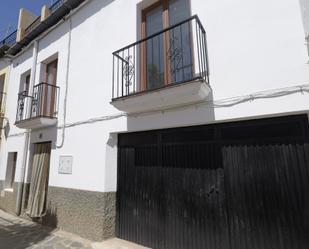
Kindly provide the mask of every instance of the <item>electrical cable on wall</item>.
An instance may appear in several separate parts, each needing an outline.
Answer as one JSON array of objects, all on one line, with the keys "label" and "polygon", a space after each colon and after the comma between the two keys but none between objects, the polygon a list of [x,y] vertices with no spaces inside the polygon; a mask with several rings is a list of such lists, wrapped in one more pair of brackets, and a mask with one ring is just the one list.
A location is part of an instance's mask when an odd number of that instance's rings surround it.
[{"label": "electrical cable on wall", "polygon": [[285,88],[264,91],[251,94],[240,97],[236,97],[212,102],[212,106],[218,108],[234,106],[234,105],[239,104],[246,102],[251,101],[258,99],[262,99],[273,98],[281,97],[297,93],[309,93],[309,85],[299,85],[301,86],[297,86]]},{"label": "electrical cable on wall", "polygon": [[[298,93],[305,94],[309,94],[309,85],[300,85],[298,86],[290,87],[258,92],[251,94],[243,96],[229,98],[220,100],[212,101],[206,101],[198,103],[183,105],[176,107],[172,107],[161,110],[142,112],[129,114],[125,113],[120,113],[98,117],[80,121],[68,123],[63,123],[65,124],[57,127],[59,129],[63,129],[82,125],[89,124],[106,121],[117,119],[122,117],[135,116],[137,117],[140,116],[152,114],[164,111],[164,112],[177,110],[178,109],[189,108],[193,106],[207,106],[215,108],[225,108],[230,107],[247,102],[249,102],[260,99],[276,98]],[[25,132],[21,133],[17,133],[8,136],[10,137],[17,136],[21,136],[25,134]]]},{"label": "electrical cable on wall", "polygon": [[188,108],[194,106],[207,106],[215,108],[219,108],[230,107],[239,104],[252,101],[256,99],[260,99],[273,98],[281,97],[297,93],[309,93],[309,85],[302,85],[298,86],[291,87],[278,89],[259,92],[243,96],[230,98],[214,101],[205,101],[198,103],[183,105],[176,107],[172,107],[155,111],[151,111],[135,113],[128,114],[126,113],[120,113],[96,118],[92,118],[87,120],[69,123],[58,127],[58,129],[64,126],[67,128],[82,125],[111,120],[129,116],[138,116],[152,114],[164,111],[164,112],[171,111],[178,109]]},{"label": "electrical cable on wall", "polygon": [[[68,41],[67,56],[66,75],[66,86],[64,99],[63,118],[63,123],[65,124],[66,122],[67,103],[68,94],[69,80],[70,59],[71,49],[71,39],[72,23],[72,19],[70,14],[69,16],[69,26]],[[65,125],[64,125],[62,129],[62,140],[60,145],[56,145],[57,148],[62,148],[64,144],[65,138]]]}]

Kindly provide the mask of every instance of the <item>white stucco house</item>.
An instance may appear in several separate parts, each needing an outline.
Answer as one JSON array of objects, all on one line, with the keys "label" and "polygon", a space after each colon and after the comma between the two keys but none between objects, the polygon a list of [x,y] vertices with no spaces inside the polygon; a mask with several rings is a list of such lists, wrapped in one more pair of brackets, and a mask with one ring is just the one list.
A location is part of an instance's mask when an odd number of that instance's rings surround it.
[{"label": "white stucco house", "polygon": [[306,1],[286,0],[237,0],[233,1],[182,0],[59,0],[51,6],[42,6],[42,15],[38,17],[21,8],[17,30],[0,42],[0,91],[6,95],[1,101],[0,190],[0,209],[98,241],[116,236],[148,247],[161,249],[182,248],[247,248],[308,248],[309,244],[306,234],[309,228],[309,201],[307,191],[309,184],[309,69],[306,39],[308,35],[308,5]]}]

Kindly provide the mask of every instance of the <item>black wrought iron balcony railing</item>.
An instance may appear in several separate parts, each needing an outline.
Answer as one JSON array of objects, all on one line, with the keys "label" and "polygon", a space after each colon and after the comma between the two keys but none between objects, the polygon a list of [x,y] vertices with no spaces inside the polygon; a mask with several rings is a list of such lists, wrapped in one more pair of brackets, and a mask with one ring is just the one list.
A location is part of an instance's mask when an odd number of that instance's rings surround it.
[{"label": "black wrought iron balcony railing", "polygon": [[[5,45],[9,47],[13,46],[16,42],[17,34],[17,30],[16,30],[2,40],[1,42],[0,40],[0,47],[4,46]],[[37,27],[40,25],[41,21],[41,16],[38,16],[25,30],[25,32],[24,36],[26,36],[30,33]],[[49,8],[50,13],[52,14],[62,6],[64,5],[65,0],[58,0],[54,2]]]},{"label": "black wrought iron balcony railing", "polygon": [[204,81],[205,83],[209,83],[208,76],[209,72],[206,37],[206,33],[204,28],[201,23],[197,15],[190,17],[190,18],[121,49],[113,53],[113,77],[112,96],[113,100],[135,94],[162,88],[172,85],[198,80]]},{"label": "black wrought iron balcony railing", "polygon": [[27,107],[28,104],[31,104],[33,98],[32,96],[28,96],[26,92],[24,91],[18,94],[17,110],[16,117],[16,123],[17,123],[21,122],[30,118],[30,111]]},{"label": "black wrought iron balcony railing", "polygon": [[[41,83],[33,87],[33,96],[28,96],[26,92],[22,92],[18,94],[18,98],[16,120],[16,124],[27,120],[38,118],[46,118],[53,119],[57,118],[59,101],[59,91],[61,90],[58,88],[60,87],[45,83]],[[30,108],[27,107],[30,105]]]},{"label": "black wrought iron balcony railing", "polygon": [[2,40],[1,42],[0,40],[0,47],[5,46],[6,46],[10,47],[16,43],[17,31],[16,29],[14,32],[13,32]]},{"label": "black wrought iron balcony railing", "polygon": [[50,12],[53,13],[64,4],[65,0],[58,0],[52,4],[49,8]]}]

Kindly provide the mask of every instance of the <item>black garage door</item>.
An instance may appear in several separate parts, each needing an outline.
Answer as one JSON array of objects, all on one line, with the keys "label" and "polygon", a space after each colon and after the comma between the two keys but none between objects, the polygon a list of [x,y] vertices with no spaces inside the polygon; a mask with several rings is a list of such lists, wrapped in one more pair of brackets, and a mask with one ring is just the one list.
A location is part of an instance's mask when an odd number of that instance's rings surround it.
[{"label": "black garage door", "polygon": [[119,154],[117,208],[117,236],[155,249],[309,249],[309,230],[309,166],[308,120],[306,115],[241,122],[133,133],[119,135]]}]

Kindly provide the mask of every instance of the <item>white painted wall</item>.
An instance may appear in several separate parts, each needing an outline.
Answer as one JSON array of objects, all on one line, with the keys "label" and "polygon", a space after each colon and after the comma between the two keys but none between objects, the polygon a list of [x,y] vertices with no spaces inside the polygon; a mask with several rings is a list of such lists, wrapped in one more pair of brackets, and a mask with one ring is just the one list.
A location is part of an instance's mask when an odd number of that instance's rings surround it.
[{"label": "white painted wall", "polygon": [[305,0],[300,0],[301,12],[302,12],[303,22],[305,33],[306,36],[309,36],[309,1]]},{"label": "white painted wall", "polygon": [[[218,100],[250,94],[255,92],[300,85],[309,83],[309,73],[301,13],[298,2],[294,0],[237,0],[231,1],[191,0],[192,14],[198,14],[207,32],[210,70],[210,81],[213,91],[213,99]],[[106,121],[83,124],[66,129],[64,145],[61,149],[56,147],[62,142],[62,129],[53,128],[31,132],[31,143],[53,140],[49,185],[97,191],[116,191],[117,155],[117,133],[122,132],[184,126],[258,117],[281,115],[293,113],[309,113],[309,94],[299,92],[287,96],[255,100],[228,107],[214,108],[207,104],[129,117],[122,117]],[[111,101],[112,83],[112,52],[121,48],[137,40],[139,36],[138,22],[141,6],[147,6],[151,1],[141,2],[137,0],[92,0],[72,17],[72,35],[68,101],[66,124],[120,113],[108,103]],[[60,100],[58,126],[63,125],[63,108],[65,88],[68,36],[69,23],[66,21],[39,41],[39,49],[36,79],[36,84],[40,82],[40,63],[58,52],[58,85],[60,89]],[[26,52],[14,59],[9,83],[7,113],[11,124],[15,121],[17,97],[20,75],[32,67],[32,48],[30,47]],[[7,151],[19,151],[17,167],[20,171],[24,139],[24,135],[16,137],[8,137],[1,150],[0,167],[0,179],[4,179]],[[58,163],[60,155],[73,155],[73,175],[58,175]],[[24,131],[11,125],[10,135],[17,134]],[[15,180],[19,182],[20,176],[17,172]]]}]

